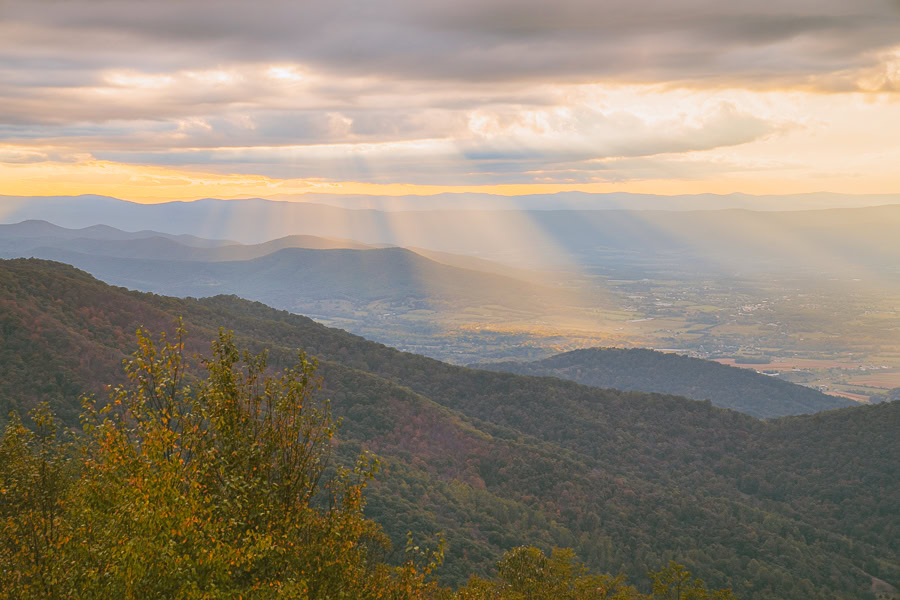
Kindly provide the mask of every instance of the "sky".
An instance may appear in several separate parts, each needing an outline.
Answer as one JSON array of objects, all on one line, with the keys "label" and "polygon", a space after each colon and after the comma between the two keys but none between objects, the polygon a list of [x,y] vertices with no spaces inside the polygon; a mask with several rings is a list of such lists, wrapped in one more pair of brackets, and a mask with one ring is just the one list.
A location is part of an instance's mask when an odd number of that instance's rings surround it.
[{"label": "sky", "polygon": [[322,193],[392,195],[479,192],[513,195],[569,191],[680,194],[710,193],[789,194],[824,191],[854,194],[899,193],[900,185],[900,0],[757,0],[751,3],[716,0],[332,0],[328,2],[197,0],[0,0],[0,195],[105,194],[138,201]]}]

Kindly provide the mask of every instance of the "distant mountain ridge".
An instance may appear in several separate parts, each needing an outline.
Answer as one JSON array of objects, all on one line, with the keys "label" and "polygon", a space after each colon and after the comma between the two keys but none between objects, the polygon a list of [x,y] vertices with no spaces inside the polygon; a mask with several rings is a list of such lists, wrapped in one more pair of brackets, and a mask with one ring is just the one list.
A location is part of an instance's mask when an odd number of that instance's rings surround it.
[{"label": "distant mountain ridge", "polygon": [[[32,245],[48,241],[77,240],[108,241],[134,241],[152,238],[163,238],[178,244],[195,248],[214,248],[238,245],[237,241],[203,238],[188,234],[173,234],[150,230],[126,231],[100,223],[78,228],[69,228],[56,225],[46,220],[31,219],[15,223],[0,224],[0,240],[13,240],[18,243]],[[26,240],[36,240],[31,243]]]},{"label": "distant mountain ridge", "polygon": [[138,258],[200,262],[214,262],[243,261],[257,259],[284,249],[297,248],[316,250],[349,249],[373,249],[373,246],[347,241],[341,241],[313,236],[296,235],[286,237],[255,245],[231,244],[219,246],[198,247],[181,243],[168,237],[160,236],[123,240],[89,239],[51,240],[41,246],[35,246],[33,250],[50,248],[87,254],[128,258]]},{"label": "distant mountain ridge", "polygon": [[699,400],[710,400],[713,405],[734,410],[762,418],[769,418],[810,413],[856,405],[851,401],[747,370],[686,356],[645,349],[594,348],[571,351],[533,362],[503,362],[474,364],[470,367],[525,375],[557,377],[596,387],[653,393],[673,394]]},{"label": "distant mountain ridge", "polygon": [[544,290],[531,284],[440,264],[403,248],[382,248],[369,250],[284,248],[253,259],[210,262],[148,258],[131,258],[77,253],[50,247],[34,249],[33,256],[65,262],[87,271],[111,284],[168,295],[202,297],[226,293],[264,302],[282,309],[297,311],[307,302],[346,300],[358,304],[381,301],[430,307],[446,304],[486,303],[507,305],[514,308],[529,304]]},{"label": "distant mountain ridge", "polygon": [[[464,192],[423,195],[378,196],[359,194],[330,194],[326,193],[276,194],[262,198],[251,196],[232,197],[227,201],[258,200],[320,204],[349,209],[388,211],[471,210],[627,210],[687,211],[737,209],[765,211],[818,210],[837,208],[858,208],[900,203],[900,194],[846,194],[823,192],[814,193],[757,195],[737,193],[723,194],[688,194],[666,195],[619,192],[597,193],[568,191],[552,193],[510,196],[493,194]],[[0,202],[24,199],[29,197],[0,195]],[[84,195],[75,197],[106,198],[102,196]],[[63,198],[46,196],[32,198]]]},{"label": "distant mountain ridge", "polygon": [[378,247],[351,241],[303,235],[288,236],[259,244],[249,245],[185,236],[171,236],[151,231],[131,233],[104,226],[72,230],[37,220],[13,225],[0,225],[0,257],[45,257],[75,265],[115,285],[173,295],[205,296],[228,292],[293,310],[307,300],[319,301],[344,299],[359,303],[383,300],[434,303],[471,301],[518,306],[536,294],[550,291],[534,284],[536,276],[530,273],[530,281],[512,279],[503,273],[529,274],[474,258],[424,250],[416,252],[396,247]]},{"label": "distant mountain ridge", "polygon": [[82,253],[135,258],[166,258],[176,260],[210,261],[247,260],[260,257],[284,248],[329,249],[370,249],[375,247],[350,240],[341,240],[309,235],[291,235],[258,244],[248,245],[228,240],[202,238],[187,234],[170,234],[149,230],[131,232],[100,224],[77,229],[61,227],[44,220],[28,220],[17,223],[0,225],[0,251],[7,254],[20,253],[43,247],[50,247]]},{"label": "distant mountain ridge", "polygon": [[681,211],[739,209],[763,211],[816,210],[832,208],[852,208],[900,203],[900,194],[869,194],[857,195],[820,192],[814,193],[779,195],[723,194],[695,194],[663,195],[620,192],[600,193],[570,191],[544,194],[534,194],[511,196],[477,193],[447,193],[424,196],[409,195],[401,196],[380,196],[307,193],[299,195],[277,194],[267,199],[312,202],[353,209],[370,209],[386,211],[461,210],[652,210]]},{"label": "distant mountain ridge", "polygon": [[[288,248],[319,249],[379,249],[395,247],[387,244],[365,244],[353,240],[332,238],[310,235],[290,235],[256,244],[244,244],[228,240],[207,239],[185,234],[176,235],[149,230],[127,232],[105,225],[98,225],[77,229],[64,228],[43,220],[28,220],[12,224],[0,224],[0,258],[15,258],[40,254],[48,248],[85,254],[129,258],[217,262],[251,260]],[[533,282],[545,278],[545,274],[518,269],[474,257],[412,247],[407,249],[436,262],[459,268],[495,274]]]},{"label": "distant mountain ridge", "polygon": [[169,233],[259,243],[289,235],[311,235],[355,240],[365,244],[384,244],[471,255],[520,266],[610,263],[624,258],[650,257],[713,270],[755,269],[798,270],[817,273],[835,271],[854,273],[869,269],[876,273],[895,268],[900,256],[900,250],[894,242],[900,223],[900,205],[819,210],[766,212],[732,209],[698,211],[558,210],[449,210],[388,212],[366,209],[355,210],[319,204],[252,199],[138,204],[105,197],[74,197],[26,198],[0,197],[0,212],[4,220],[45,219],[66,227],[81,227],[101,223],[124,229],[148,228]]}]

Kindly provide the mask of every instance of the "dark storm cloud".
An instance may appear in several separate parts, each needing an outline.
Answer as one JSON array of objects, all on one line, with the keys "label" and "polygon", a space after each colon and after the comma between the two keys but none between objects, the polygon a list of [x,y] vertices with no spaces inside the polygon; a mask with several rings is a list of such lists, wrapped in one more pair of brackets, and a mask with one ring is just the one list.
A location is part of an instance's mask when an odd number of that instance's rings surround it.
[{"label": "dark storm cloud", "polygon": [[702,0],[557,0],[461,0],[454,2],[332,0],[328,2],[165,0],[152,2],[69,0],[62,2],[47,1],[5,2],[1,53],[24,64],[44,57],[74,65],[125,66],[151,71],[250,61],[295,61],[338,72],[402,78],[464,80],[531,79],[572,80],[615,79],[651,81],[788,79],[869,66],[875,51],[899,43],[900,7],[889,0],[763,0],[751,3]]}]

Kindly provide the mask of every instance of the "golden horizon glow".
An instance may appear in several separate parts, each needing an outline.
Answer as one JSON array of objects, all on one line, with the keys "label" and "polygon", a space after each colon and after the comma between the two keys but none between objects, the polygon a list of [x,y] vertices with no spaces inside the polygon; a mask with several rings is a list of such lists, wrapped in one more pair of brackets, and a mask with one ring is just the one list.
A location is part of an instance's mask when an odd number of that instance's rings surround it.
[{"label": "golden horizon glow", "polygon": [[321,194],[387,196],[428,196],[449,193],[474,193],[513,197],[532,194],[551,194],[561,192],[609,193],[620,192],[666,196],[700,194],[792,195],[823,192],[860,195],[900,193],[900,186],[890,178],[858,180],[830,181],[827,189],[818,182],[792,180],[788,178],[759,180],[752,176],[695,180],[668,179],[614,183],[451,185],[430,185],[399,183],[382,184],[353,181],[338,182],[301,179],[278,179],[252,174],[222,174],[144,165],[131,165],[100,160],[77,164],[62,163],[29,165],[0,165],[0,196],[57,196],[104,195],[140,203],[188,201],[211,197],[226,199],[283,195]]},{"label": "golden horizon glow", "polygon": [[[782,91],[661,89],[657,86],[580,85],[547,88],[553,103],[545,107],[507,112],[478,109],[466,112],[466,121],[444,137],[279,145],[247,141],[244,145],[178,146],[179,139],[207,135],[214,128],[202,119],[181,121],[176,135],[158,140],[133,132],[134,144],[162,144],[164,148],[123,161],[96,158],[95,152],[116,154],[116,142],[105,136],[0,142],[0,194],[20,196],[102,194],[140,202],[152,202],[219,197],[294,195],[313,193],[391,196],[473,192],[509,196],[575,191],[591,193],[624,192],[661,195],[718,194],[784,195],[823,192],[850,194],[895,194],[900,192],[900,149],[889,123],[900,122],[900,101],[892,94]],[[464,169],[492,169],[490,159],[481,166],[466,153],[516,157],[524,150],[538,157],[515,165],[517,182],[483,183]],[[338,176],[347,165],[376,174],[378,181]],[[265,171],[321,171],[322,177],[278,177]],[[352,120],[335,113],[329,117],[329,126],[344,128]],[[147,83],[138,77],[119,81],[143,90]],[[439,179],[460,179],[460,184],[431,184],[432,174]],[[153,163],[169,160],[197,163],[186,167]],[[403,181],[407,171],[420,181]],[[237,122],[253,131],[253,122]],[[277,73],[293,73],[284,66]]]}]

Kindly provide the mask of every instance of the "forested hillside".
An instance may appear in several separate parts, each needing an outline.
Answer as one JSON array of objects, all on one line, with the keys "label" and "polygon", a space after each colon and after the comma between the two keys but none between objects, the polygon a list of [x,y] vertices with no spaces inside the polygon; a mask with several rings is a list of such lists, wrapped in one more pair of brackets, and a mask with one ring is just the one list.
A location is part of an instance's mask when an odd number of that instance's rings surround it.
[{"label": "forested hillside", "polygon": [[359,454],[353,467],[332,467],[336,426],[328,401],[316,396],[319,386],[315,363],[300,351],[293,366],[274,373],[268,367],[266,352],[254,356],[236,346],[232,334],[220,331],[198,373],[185,363],[185,331],[179,324],[173,336],[154,339],[143,329],[136,333],[136,349],[124,363],[125,380],[116,386],[107,405],[85,397],[79,429],[63,429],[47,402],[29,412],[27,425],[14,412],[0,436],[0,600],[75,598],[317,599],[346,598],[356,600],[604,600],[663,600],[688,595],[695,600],[734,600],[731,589],[711,590],[676,562],[650,575],[651,593],[642,594],[622,577],[590,573],[569,549],[554,549],[549,557],[536,547],[519,546],[505,553],[494,580],[473,576],[456,592],[439,581],[433,573],[443,560],[443,542],[424,550],[409,537],[401,560],[384,560],[391,546],[381,527],[363,514],[366,486],[378,470],[378,459],[366,451]]},{"label": "forested hillside", "polygon": [[448,547],[442,578],[459,584],[471,573],[489,574],[503,552],[521,544],[570,547],[594,570],[627,573],[638,585],[649,585],[645,573],[678,559],[713,587],[733,587],[740,598],[866,598],[874,576],[895,585],[900,584],[900,533],[896,509],[900,502],[899,451],[894,437],[900,428],[900,403],[887,403],[768,422],[675,396],[596,389],[566,381],[468,369],[401,352],[260,304],[223,296],[199,300],[169,298],[110,287],[71,267],[37,259],[0,262],[0,395],[3,413],[49,401],[70,425],[77,421],[79,392],[103,393],[103,383],[121,381],[120,360],[134,347],[134,332],[140,325],[152,331],[171,330],[176,317],[184,316],[188,352],[206,352],[220,325],[234,331],[238,344],[258,351],[268,347],[273,368],[291,365],[298,347],[319,358],[325,396],[332,399],[335,413],[344,419],[338,454],[348,459],[368,448],[384,458],[385,468],[370,489],[367,511],[402,548],[408,529],[423,540],[445,531]]},{"label": "forested hillside", "polygon": [[746,413],[761,418],[767,418],[810,413],[854,405],[852,401],[746,370],[686,356],[643,349],[593,348],[559,354],[539,361],[482,363],[472,367],[528,375],[557,377],[596,387],[636,391],[675,394],[698,400],[710,400],[713,405]]}]

